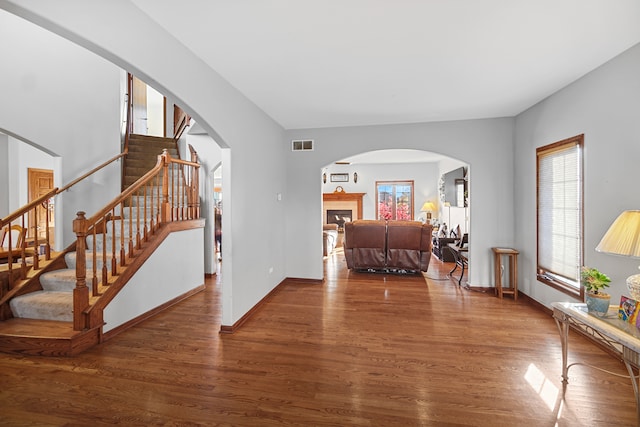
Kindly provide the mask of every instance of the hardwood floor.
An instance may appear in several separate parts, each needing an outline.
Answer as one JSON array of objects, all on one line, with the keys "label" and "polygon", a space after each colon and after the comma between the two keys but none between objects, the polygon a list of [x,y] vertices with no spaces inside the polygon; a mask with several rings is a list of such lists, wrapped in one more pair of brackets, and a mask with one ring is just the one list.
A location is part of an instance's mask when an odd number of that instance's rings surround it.
[{"label": "hardwood floor", "polygon": [[[522,301],[500,300],[490,294],[463,289],[445,275],[450,267],[433,258],[429,271],[423,277],[349,273],[339,251],[326,260],[326,281],[322,284],[286,282],[234,335],[220,335],[220,284],[208,278],[206,290],[104,343],[73,358],[53,358],[0,355],[0,425],[36,425],[122,425],[347,426],[635,426],[636,408],[630,381],[580,366],[571,368],[565,401],[561,401],[561,351],[557,328],[551,317]],[[625,375],[624,365],[572,331],[570,346],[571,360],[582,360]]]}]

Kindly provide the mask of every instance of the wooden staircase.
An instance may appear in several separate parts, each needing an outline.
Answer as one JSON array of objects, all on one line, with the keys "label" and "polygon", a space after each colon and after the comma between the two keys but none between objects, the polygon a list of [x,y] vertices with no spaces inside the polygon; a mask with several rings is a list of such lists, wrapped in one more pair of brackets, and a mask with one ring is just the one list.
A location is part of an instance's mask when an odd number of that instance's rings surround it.
[{"label": "wooden staircase", "polygon": [[[73,356],[103,341],[102,324],[102,311],[135,273],[144,261],[162,242],[173,225],[186,224],[187,228],[199,228],[205,225],[199,218],[197,156],[192,149],[192,162],[172,158],[170,152],[177,153],[175,140],[168,138],[156,138],[136,135],[129,147],[133,155],[132,160],[126,164],[127,190],[98,213],[87,219],[81,212],[74,221],[74,229],[79,239],[63,252],[55,253],[47,249],[45,257],[31,252],[31,262],[17,265],[14,270],[4,271],[0,267],[0,352],[52,356]],[[0,227],[28,214],[26,207],[0,221]],[[142,178],[134,176],[141,173]]]},{"label": "wooden staircase", "polygon": [[180,157],[178,152],[176,140],[172,138],[168,138],[149,136],[144,135],[130,134],[128,142],[128,154],[124,161],[124,168],[122,186],[123,191],[133,184],[156,165],[158,156],[166,150],[171,157],[176,158]]}]

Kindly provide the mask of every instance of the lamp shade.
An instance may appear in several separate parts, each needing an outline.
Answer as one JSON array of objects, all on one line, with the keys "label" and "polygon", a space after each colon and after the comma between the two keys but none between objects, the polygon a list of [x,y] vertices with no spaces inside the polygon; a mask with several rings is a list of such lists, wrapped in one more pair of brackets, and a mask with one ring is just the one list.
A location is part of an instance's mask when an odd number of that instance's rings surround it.
[{"label": "lamp shade", "polygon": [[599,243],[596,247],[596,251],[606,253],[631,257],[640,258],[640,210],[630,210],[622,212],[609,228]]},{"label": "lamp shade", "polygon": [[427,212],[434,211],[436,210],[435,206],[433,202],[425,202],[421,208],[420,212]]}]

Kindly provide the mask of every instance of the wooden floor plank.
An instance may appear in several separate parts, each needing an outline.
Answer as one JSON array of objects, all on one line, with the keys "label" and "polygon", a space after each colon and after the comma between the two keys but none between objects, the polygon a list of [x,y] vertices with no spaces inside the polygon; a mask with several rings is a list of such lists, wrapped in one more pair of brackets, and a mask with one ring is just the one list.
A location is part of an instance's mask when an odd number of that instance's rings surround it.
[{"label": "wooden floor plank", "polygon": [[[74,358],[0,355],[0,425],[120,425],[361,426],[635,426],[636,408],[630,381],[579,366],[570,369],[570,384],[562,401],[561,352],[557,328],[551,317],[521,300],[498,299],[491,294],[463,289],[445,275],[452,265],[433,260],[428,273],[412,276],[354,273],[347,270],[342,253],[338,251],[326,259],[326,280],[323,284],[286,283],[234,334],[220,334],[220,278],[207,279],[207,289]],[[570,359],[584,361],[625,375],[624,366],[586,339],[571,332]]]}]

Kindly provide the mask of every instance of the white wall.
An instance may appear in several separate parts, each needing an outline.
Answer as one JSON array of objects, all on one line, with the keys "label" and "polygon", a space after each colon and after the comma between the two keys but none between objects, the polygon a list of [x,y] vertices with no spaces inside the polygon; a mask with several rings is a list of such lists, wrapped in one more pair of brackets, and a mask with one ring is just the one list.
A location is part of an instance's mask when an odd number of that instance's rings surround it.
[{"label": "white wall", "polygon": [[206,273],[211,274],[216,273],[216,268],[214,260],[215,252],[214,246],[215,242],[214,237],[214,219],[213,200],[212,196],[213,190],[213,169],[222,162],[222,150],[209,135],[192,135],[185,133],[180,140],[180,152],[184,159],[189,160],[190,152],[188,146],[191,145],[197,153],[199,161],[201,165],[199,178],[200,182],[201,217],[206,219],[204,234],[205,232],[204,245],[204,267]]},{"label": "white wall", "polygon": [[11,212],[9,206],[10,189],[9,180],[10,175],[9,170],[9,144],[7,135],[0,133],[0,218],[3,218]]},{"label": "white wall", "polygon": [[640,156],[640,46],[639,44],[518,116],[516,122],[515,176],[516,184],[515,189],[516,245],[521,252],[519,258],[520,288],[531,297],[547,306],[554,301],[571,301],[568,296],[536,281],[536,188],[535,149],[541,146],[584,133],[584,264],[602,270],[612,278],[611,292],[614,305],[622,293],[628,295],[625,284],[626,276],[637,273],[638,261],[595,252],[594,248],[618,214],[624,210],[640,208],[640,193],[636,190],[638,163]]},{"label": "white wall", "polygon": [[[106,324],[103,328],[103,332],[107,332],[147,312],[196,288],[204,283],[203,264],[203,258],[196,256],[203,244],[203,229],[196,229],[171,233],[136,273],[127,284],[104,310],[104,320]],[[167,260],[179,268],[166,269]]]},{"label": "white wall", "polygon": [[[287,277],[323,278],[321,232],[322,216],[322,169],[334,161],[369,151],[395,148],[431,151],[468,163],[472,174],[470,179],[471,231],[470,245],[473,261],[470,270],[470,281],[473,286],[491,286],[491,246],[511,246],[515,244],[513,202],[514,189],[513,146],[513,118],[494,119],[401,125],[288,130],[283,145],[287,163],[287,228],[286,233],[287,263]],[[292,152],[290,148],[293,139],[314,139],[314,151]]]},{"label": "white wall", "polygon": [[443,207],[443,215],[441,220],[447,224],[447,231],[450,231],[459,224],[460,226],[461,233],[469,233],[470,224],[470,208],[460,207],[450,206],[452,207]]},{"label": "white wall", "polygon": [[[60,176],[56,177],[57,182],[67,183],[108,158],[118,153],[120,148],[119,131],[119,69],[92,53],[0,9],[0,40],[13,40],[9,43],[0,43],[0,55],[3,65],[0,76],[0,131],[27,141],[32,145],[60,157]],[[71,227],[71,221],[79,209],[91,214],[116,195],[119,188],[119,174],[106,174],[100,178],[102,184],[100,190],[79,196],[72,192],[65,195],[64,212],[59,213],[56,206],[56,216],[70,219],[59,226],[64,235],[64,245],[70,243],[74,237]],[[10,148],[10,163],[14,168],[20,152]],[[12,177],[12,188],[19,188],[23,185],[21,175]],[[9,204],[13,207],[22,200],[19,195],[10,197]],[[31,159],[23,157],[20,165],[30,167]]]},{"label": "white wall", "polygon": [[16,203],[9,206],[12,212],[28,203],[29,192],[28,183],[28,169],[31,168],[52,170],[54,173],[54,179],[60,172],[56,166],[56,161],[54,157],[40,150],[9,136],[9,142],[12,151],[11,162],[9,169],[11,175],[17,178],[17,186],[12,186],[12,193],[14,189],[17,194]]}]

